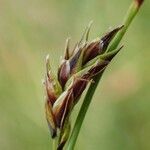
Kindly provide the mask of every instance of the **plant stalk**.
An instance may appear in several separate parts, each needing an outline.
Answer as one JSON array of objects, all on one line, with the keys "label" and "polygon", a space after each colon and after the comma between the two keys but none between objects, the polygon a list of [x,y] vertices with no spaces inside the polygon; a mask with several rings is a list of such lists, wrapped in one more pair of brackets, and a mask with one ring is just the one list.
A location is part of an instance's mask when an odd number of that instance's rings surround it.
[{"label": "plant stalk", "polygon": [[54,138],[52,141],[52,150],[57,150],[57,138]]},{"label": "plant stalk", "polygon": [[142,2],[138,0],[134,0],[131,4],[129,8],[122,24],[124,25],[124,26],[121,31],[117,33],[117,34],[114,38],[110,44],[109,48],[108,46],[108,51],[112,51],[112,50],[116,49],[123,37],[131,23],[134,18],[138,12],[141,5],[143,1]]},{"label": "plant stalk", "polygon": [[[74,150],[75,145],[81,128],[82,124],[88,109],[94,94],[100,80],[102,76],[102,74],[95,76],[95,83],[90,85],[90,86],[87,92],[83,101],[83,103],[78,114],[75,124],[70,137],[68,141],[67,150]],[[124,26],[122,30],[115,36],[113,41],[110,44],[107,51],[111,51],[118,47],[119,44],[127,30],[130,25],[132,21],[136,15],[143,1],[141,0],[134,0],[130,6],[128,10],[124,20],[123,23]]]},{"label": "plant stalk", "polygon": [[94,83],[91,83],[91,84],[88,90],[86,95],[85,96],[83,103],[81,107],[78,115],[76,121],[75,125],[73,129],[73,131],[71,135],[70,140],[69,139],[67,150],[73,150],[74,147],[76,143],[77,138],[81,128],[83,120],[84,120],[85,116],[86,113],[88,109],[95,91],[99,82],[100,78],[100,76],[96,76],[94,80]]}]

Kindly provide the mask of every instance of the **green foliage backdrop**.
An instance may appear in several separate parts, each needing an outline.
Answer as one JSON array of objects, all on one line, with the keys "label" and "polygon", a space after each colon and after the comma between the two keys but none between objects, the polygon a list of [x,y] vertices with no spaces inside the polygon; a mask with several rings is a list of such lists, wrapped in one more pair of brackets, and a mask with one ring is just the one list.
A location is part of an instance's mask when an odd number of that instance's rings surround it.
[{"label": "green foliage backdrop", "polygon": [[[120,24],[125,13],[131,1],[131,0],[122,1],[114,0],[62,0],[64,1],[56,0],[0,0],[0,150],[51,150],[51,141],[45,119],[44,108],[44,95],[42,83],[42,79],[44,75],[44,58],[49,52],[52,65],[54,70],[58,66],[59,56],[63,54],[65,40],[68,36],[72,36],[72,43],[78,40],[82,34],[83,30],[90,20],[94,21],[93,28],[91,34],[91,39],[101,35],[110,27],[114,27]],[[83,125],[76,149],[77,150],[149,150],[150,148],[150,95],[149,91],[150,87],[150,57],[149,44],[150,34],[149,30],[150,24],[150,1],[146,0],[140,12],[134,21],[126,36],[122,42],[125,45],[123,49],[108,68],[103,77],[101,84],[98,88]]]}]

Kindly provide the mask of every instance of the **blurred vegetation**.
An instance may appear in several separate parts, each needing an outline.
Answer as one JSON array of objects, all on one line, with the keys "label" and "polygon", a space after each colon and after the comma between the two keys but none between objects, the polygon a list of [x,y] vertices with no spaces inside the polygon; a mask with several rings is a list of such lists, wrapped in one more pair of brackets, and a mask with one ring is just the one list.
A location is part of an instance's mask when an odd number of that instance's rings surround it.
[{"label": "blurred vegetation", "polygon": [[[91,39],[101,35],[108,30],[109,27],[114,27],[120,24],[125,13],[131,1],[131,0],[122,1],[114,0],[113,1],[107,0],[104,1],[100,0],[72,0],[49,0],[0,0],[0,150],[46,150],[51,149],[51,141],[49,134],[44,112],[44,95],[42,83],[41,81],[44,75],[45,68],[44,63],[44,58],[49,52],[53,69],[57,68],[59,61],[59,56],[63,54],[65,40],[68,36],[72,36],[72,44],[79,39],[86,25],[93,19],[94,23],[91,34]],[[125,46],[123,51],[119,54],[109,67],[105,73],[101,83],[97,90],[96,94],[87,115],[80,134],[76,150],[142,150],[150,150],[150,95],[149,91],[150,87],[150,57],[149,44],[150,34],[149,30],[150,24],[150,1],[146,0],[140,12],[122,42]],[[78,111],[79,104],[75,111]]]}]

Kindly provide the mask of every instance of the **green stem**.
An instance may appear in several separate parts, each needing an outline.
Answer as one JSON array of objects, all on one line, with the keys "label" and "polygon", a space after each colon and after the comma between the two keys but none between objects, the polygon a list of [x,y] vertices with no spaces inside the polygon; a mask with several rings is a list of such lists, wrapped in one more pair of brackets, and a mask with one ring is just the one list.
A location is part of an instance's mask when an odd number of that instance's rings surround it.
[{"label": "green stem", "polygon": [[57,138],[54,138],[52,142],[52,150],[57,150]]},{"label": "green stem", "polygon": [[86,113],[88,109],[90,104],[95,91],[99,82],[100,78],[100,76],[96,76],[94,81],[95,81],[94,85],[92,82],[91,84],[84,99],[83,103],[79,112],[76,122],[74,126],[74,128],[69,141],[68,144],[69,142],[67,149],[68,150],[73,150],[74,147],[76,143],[77,138],[81,128],[83,120],[84,120],[85,116]]},{"label": "green stem", "polygon": [[[68,142],[67,149],[68,150],[73,150],[75,146],[80,130],[84,119],[87,111],[88,109],[94,94],[98,84],[100,80],[102,75],[98,75],[95,79],[95,83],[90,85],[90,86],[87,92],[82,105],[81,107],[78,115],[73,129],[70,137]],[[129,9],[123,23],[124,25],[124,27],[121,32],[120,32],[116,35],[114,39],[111,43],[109,49],[108,47],[108,51],[111,51],[115,49],[119,44],[124,35],[132,21],[136,15],[142,3],[139,2],[142,2],[138,0],[134,0]]]},{"label": "green stem", "polygon": [[122,23],[124,26],[120,32],[115,36],[112,42],[111,41],[109,48],[108,46],[108,51],[112,51],[112,50],[116,49],[123,37],[126,32],[132,21],[136,15],[140,7],[140,6],[137,0],[135,1],[133,1],[129,8],[127,12],[127,14],[124,19],[123,23]]}]

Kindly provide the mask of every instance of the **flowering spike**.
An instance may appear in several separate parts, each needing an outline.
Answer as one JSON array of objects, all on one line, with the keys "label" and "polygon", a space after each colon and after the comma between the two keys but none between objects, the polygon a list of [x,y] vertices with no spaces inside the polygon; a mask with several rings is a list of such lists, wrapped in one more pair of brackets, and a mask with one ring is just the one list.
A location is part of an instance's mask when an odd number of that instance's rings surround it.
[{"label": "flowering spike", "polygon": [[118,31],[122,29],[123,26],[119,27],[109,32],[104,36],[100,39],[98,39],[100,38],[96,39],[90,43],[89,44],[85,50],[84,55],[83,65],[87,63],[87,62],[91,60],[97,56],[105,52],[109,44],[117,33],[118,33]]},{"label": "flowering spike", "polygon": [[87,63],[89,61],[98,55],[100,50],[100,45],[99,47],[100,43],[100,40],[98,39],[93,40],[91,43],[88,44],[86,49],[84,51],[83,64]]},{"label": "flowering spike", "polygon": [[90,21],[90,22],[87,28],[85,41],[87,42],[89,38],[89,35],[91,27],[93,23],[93,21]]},{"label": "flowering spike", "polygon": [[109,61],[102,60],[98,60],[95,65],[96,66],[94,66],[89,70],[90,78],[91,78],[102,72],[106,69],[106,67],[109,63]]},{"label": "flowering spike", "polygon": [[64,59],[67,60],[69,59],[70,55],[69,49],[70,39],[72,38],[67,38],[65,48]]},{"label": "flowering spike", "polygon": [[64,122],[66,118],[66,117],[69,112],[71,108],[71,106],[73,99],[72,91],[68,91],[70,90],[66,91],[63,93],[61,95],[54,104],[53,109],[54,115],[56,119],[57,127],[62,128],[64,124]]},{"label": "flowering spike", "polygon": [[119,31],[123,28],[123,26],[119,26],[121,27],[118,27],[113,30],[109,32],[104,36],[101,38],[100,45],[101,53],[104,53],[106,50],[109,44],[112,40],[114,37],[118,32]]},{"label": "flowering spike", "polygon": [[113,57],[124,47],[122,46],[118,49],[114,50],[110,52],[107,52],[101,55],[99,55],[84,65],[83,68],[87,68],[89,66],[93,65],[96,61],[100,60],[111,61],[112,58],[113,60]]},{"label": "flowering spike", "polygon": [[48,99],[51,103],[53,105],[55,101],[62,91],[62,90],[58,81],[53,74],[51,70],[49,59],[49,55],[47,55],[46,60],[46,71],[47,69],[46,73],[45,82],[44,81],[45,85]]},{"label": "flowering spike", "polygon": [[70,75],[70,65],[69,60],[64,60],[61,65],[58,71],[58,79],[62,87],[63,89]]},{"label": "flowering spike", "polygon": [[[115,29],[108,33],[102,38],[98,38],[88,43],[88,38],[92,22],[91,22],[84,32],[80,41],[76,45],[71,54],[70,55],[69,43],[70,39],[67,39],[66,44],[65,52],[64,56],[61,61],[60,66],[58,70],[58,77],[57,75],[58,80],[56,79],[51,70],[49,60],[49,56],[46,57],[46,79],[45,77],[46,96],[47,98],[45,106],[46,114],[46,118],[51,132],[52,138],[56,137],[59,132],[59,138],[57,150],[62,150],[69,136],[70,128],[69,121],[70,115],[75,105],[76,105],[87,86],[93,79],[97,74],[102,74],[114,56],[119,52],[122,47],[119,49],[109,52],[106,50],[110,42],[116,34],[122,27],[122,26]],[[85,37],[85,41],[83,41]],[[57,134],[57,130],[59,131]]]},{"label": "flowering spike", "polygon": [[71,57],[69,61],[70,65],[71,74],[73,74],[77,71],[79,66],[77,65],[79,61],[79,59],[82,53],[82,49],[80,49],[76,52],[78,53],[76,53]]},{"label": "flowering spike", "polygon": [[53,105],[57,98],[57,97],[54,90],[53,85],[51,83],[50,79],[47,77],[46,76],[45,83],[47,94],[47,95],[49,102]]},{"label": "flowering spike", "polygon": [[[81,46],[81,45],[86,43],[88,40],[89,35],[91,27],[93,23],[93,21],[90,21],[88,25],[85,29],[79,42],[78,43],[79,46]],[[83,43],[84,37],[85,39],[85,43]]]},{"label": "flowering spike", "polygon": [[69,94],[65,105],[63,115],[61,121],[60,128],[63,128],[65,123],[66,121],[67,123],[66,119],[70,117],[69,116],[71,110],[73,106],[73,100],[74,100],[72,88],[70,91],[69,89]]},{"label": "flowering spike", "polygon": [[52,107],[51,103],[47,100],[45,104],[45,109],[46,117],[48,124],[51,134],[52,138],[55,138],[57,134],[57,131],[55,122],[54,115],[52,111]]},{"label": "flowering spike", "polygon": [[88,27],[86,27],[83,33],[79,42],[78,41],[78,46],[82,46],[80,45],[83,44],[84,37],[87,36],[87,31]]},{"label": "flowering spike", "polygon": [[110,52],[108,52],[100,56],[100,58],[110,62],[118,53],[119,51],[120,53],[120,51],[123,47],[122,45],[121,47],[117,49]]},{"label": "flowering spike", "polygon": [[47,55],[46,58],[46,72],[48,76],[49,74],[50,69],[51,70],[49,58],[49,55]]},{"label": "flowering spike", "polygon": [[89,81],[89,75],[85,76],[87,75],[80,77],[76,77],[73,82],[73,84],[71,88],[72,88],[74,97],[73,102],[74,106],[78,101],[79,99],[86,87]]}]

